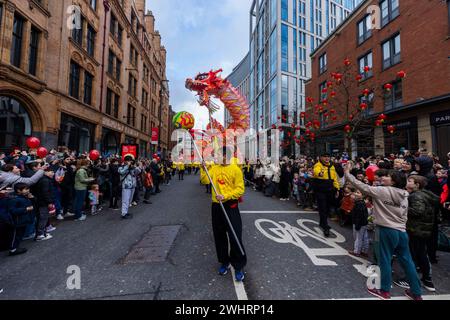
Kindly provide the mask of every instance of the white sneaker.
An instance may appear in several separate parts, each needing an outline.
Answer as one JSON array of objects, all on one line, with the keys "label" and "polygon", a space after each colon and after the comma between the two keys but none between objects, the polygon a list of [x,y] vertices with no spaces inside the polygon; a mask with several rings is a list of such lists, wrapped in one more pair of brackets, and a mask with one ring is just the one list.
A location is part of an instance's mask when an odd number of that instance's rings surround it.
[{"label": "white sneaker", "polygon": [[36,236],[36,234],[34,233],[30,235],[31,236],[25,237],[21,240],[23,241],[30,240],[35,238]]},{"label": "white sneaker", "polygon": [[62,214],[58,214],[56,218],[56,219],[61,221],[64,220],[64,216]]},{"label": "white sneaker", "polygon": [[65,217],[71,217],[75,216],[75,214],[70,212],[67,212],[65,215]]},{"label": "white sneaker", "polygon": [[137,206],[138,205],[137,202],[132,202],[131,205],[133,206]]},{"label": "white sneaker", "polygon": [[51,232],[55,231],[56,229],[57,228],[51,225],[50,226],[46,228],[46,230],[48,233]]},{"label": "white sneaker", "polygon": [[41,235],[36,238],[36,241],[43,241],[48,240],[53,238],[53,236],[49,234],[45,235],[47,236]]},{"label": "white sneaker", "polygon": [[87,216],[86,215],[82,215],[79,219],[75,219],[75,221],[85,221]]}]

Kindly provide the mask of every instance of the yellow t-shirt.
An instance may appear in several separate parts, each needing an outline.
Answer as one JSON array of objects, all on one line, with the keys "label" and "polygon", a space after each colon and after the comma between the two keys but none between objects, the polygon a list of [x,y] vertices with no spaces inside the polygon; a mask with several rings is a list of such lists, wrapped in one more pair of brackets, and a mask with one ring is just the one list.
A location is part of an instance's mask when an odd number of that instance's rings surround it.
[{"label": "yellow t-shirt", "polygon": [[[243,174],[241,170],[238,166],[234,165],[214,165],[209,171],[213,183],[216,188],[218,193],[224,196],[223,203],[231,200],[237,200],[244,195],[245,191],[244,181]],[[202,169],[201,176],[201,184],[209,184],[209,180],[207,174]],[[216,199],[216,195],[213,187],[212,194],[212,201],[217,203],[220,202]]]}]

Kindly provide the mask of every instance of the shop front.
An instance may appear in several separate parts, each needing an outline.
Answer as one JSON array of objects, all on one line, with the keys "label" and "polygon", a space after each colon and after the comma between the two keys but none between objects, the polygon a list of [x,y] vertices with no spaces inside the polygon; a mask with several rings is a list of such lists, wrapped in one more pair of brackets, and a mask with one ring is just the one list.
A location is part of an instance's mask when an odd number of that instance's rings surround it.
[{"label": "shop front", "polygon": [[[418,121],[416,117],[411,118],[387,123],[384,127],[384,132],[385,154],[396,154],[400,153],[400,149],[411,150],[419,150],[418,125]],[[387,131],[388,126],[394,126],[395,129],[393,133]]]},{"label": "shop front", "polygon": [[22,148],[26,147],[26,138],[32,135],[32,124],[31,119],[24,105],[19,101],[12,97],[4,96],[0,96],[0,151],[10,153],[14,147]]},{"label": "shop front", "polygon": [[443,163],[446,163],[447,155],[450,151],[450,109],[444,111],[436,113],[432,113],[430,116],[430,122],[433,129],[433,149],[439,157]]},{"label": "shop front", "polygon": [[95,137],[95,131],[96,125],[76,117],[63,113],[61,115],[61,122],[58,143],[59,146],[65,146],[72,150],[80,153],[87,152],[94,149]]}]

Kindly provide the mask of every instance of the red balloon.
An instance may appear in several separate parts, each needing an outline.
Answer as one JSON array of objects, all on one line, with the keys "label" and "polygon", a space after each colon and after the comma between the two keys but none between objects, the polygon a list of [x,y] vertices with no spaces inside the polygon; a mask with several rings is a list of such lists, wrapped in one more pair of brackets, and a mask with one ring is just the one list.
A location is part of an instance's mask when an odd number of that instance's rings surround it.
[{"label": "red balloon", "polygon": [[371,183],[375,181],[375,172],[379,170],[378,166],[374,165],[370,165],[366,170],[366,175],[368,179]]},{"label": "red balloon", "polygon": [[44,147],[39,147],[37,150],[37,155],[39,158],[43,158],[47,156],[48,152],[48,150]]},{"label": "red balloon", "polygon": [[100,152],[97,150],[91,150],[89,154],[89,158],[94,161],[98,160],[100,157]]},{"label": "red balloon", "polygon": [[40,145],[40,140],[38,138],[34,137],[29,137],[26,141],[26,143],[29,148],[34,149],[38,148]]}]

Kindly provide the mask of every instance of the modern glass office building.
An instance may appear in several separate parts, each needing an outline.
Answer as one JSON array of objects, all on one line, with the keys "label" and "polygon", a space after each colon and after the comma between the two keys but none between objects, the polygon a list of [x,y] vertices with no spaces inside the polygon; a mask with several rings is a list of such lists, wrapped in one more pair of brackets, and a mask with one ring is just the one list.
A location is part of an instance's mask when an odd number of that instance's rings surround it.
[{"label": "modern glass office building", "polygon": [[[362,0],[253,0],[250,12],[250,91],[249,98],[251,106],[251,128],[259,132],[269,130],[273,125],[286,127],[285,131],[281,134],[282,140],[292,124],[299,124],[300,113],[305,110],[305,81],[311,77],[311,67],[310,54],[355,8]],[[287,155],[297,152],[293,144],[283,152]]]}]

